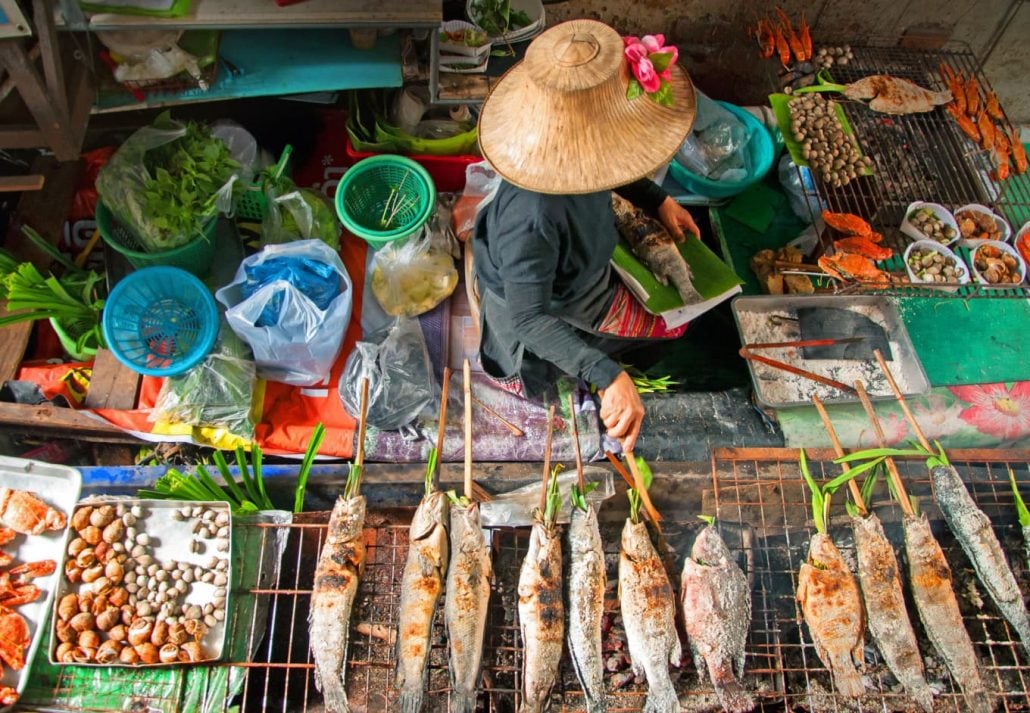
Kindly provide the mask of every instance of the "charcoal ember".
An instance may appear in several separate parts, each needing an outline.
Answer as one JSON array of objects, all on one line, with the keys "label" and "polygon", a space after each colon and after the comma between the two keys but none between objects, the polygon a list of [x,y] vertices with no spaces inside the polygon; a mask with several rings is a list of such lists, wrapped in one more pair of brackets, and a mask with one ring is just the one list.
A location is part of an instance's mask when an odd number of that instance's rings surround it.
[{"label": "charcoal ember", "polygon": [[614,674],[610,679],[610,685],[612,690],[618,690],[624,687],[637,678],[630,670],[625,672]]}]

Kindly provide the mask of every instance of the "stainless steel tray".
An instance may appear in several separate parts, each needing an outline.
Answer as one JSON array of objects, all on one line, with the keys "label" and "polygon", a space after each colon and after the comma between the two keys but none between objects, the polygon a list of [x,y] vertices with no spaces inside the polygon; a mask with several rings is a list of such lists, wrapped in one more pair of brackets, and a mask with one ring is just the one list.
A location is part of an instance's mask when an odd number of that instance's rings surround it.
[{"label": "stainless steel tray", "polygon": [[[81,475],[77,469],[41,462],[0,456],[0,487],[32,491],[50,506],[62,512],[69,517],[81,491]],[[33,579],[32,583],[39,587],[44,594],[36,601],[18,607],[14,610],[24,617],[31,633],[31,641],[25,655],[26,665],[20,672],[4,666],[0,684],[14,688],[20,696],[26,685],[34,658],[42,637],[52,597],[59,578],[60,567],[54,574]],[[67,533],[66,529],[61,531],[48,531],[38,535],[19,535],[2,549],[15,556],[12,565],[50,559],[60,564],[64,552]]]},{"label": "stainless steel tray", "polygon": [[[758,296],[738,297],[732,301],[732,310],[744,345],[762,342],[780,342],[797,340],[801,338],[796,326],[785,324],[780,332],[756,330],[754,322],[776,315],[794,317],[799,307],[830,308],[860,311],[886,330],[894,358],[887,363],[905,395],[921,395],[930,391],[930,384],[895,304],[889,298],[878,296]],[[811,405],[811,396],[816,395],[827,404],[857,403],[859,398],[832,387],[798,377],[791,379],[789,374],[766,365],[749,361],[748,366],[759,403],[771,408],[785,408]],[[855,379],[837,378],[826,360],[805,360],[797,349],[768,349],[755,352],[852,385]],[[872,400],[893,400],[893,394],[874,359],[867,362],[854,362]]]},{"label": "stainless steel tray", "polygon": [[[211,626],[200,642],[206,657],[197,662],[183,662],[126,664],[119,661],[103,664],[93,661],[73,665],[102,666],[164,666],[217,661],[224,655],[227,617],[231,609],[232,573],[231,559],[232,543],[232,526],[231,511],[227,502],[195,502],[94,497],[79,503],[75,510],[87,506],[98,507],[104,505],[121,506],[130,512],[134,505],[142,509],[141,516],[135,526],[138,535],[144,533],[150,538],[146,553],[159,565],[169,562],[183,562],[207,571],[210,560],[215,557],[226,560],[224,572],[226,578],[223,618]],[[199,511],[209,510],[217,514],[223,512],[228,513],[227,532],[223,551],[219,550],[216,537],[202,540],[193,532],[198,520],[191,515],[185,519],[177,519],[177,512],[186,508]],[[58,614],[57,607],[62,597],[69,593],[81,594],[90,586],[81,582],[71,583],[65,573],[65,563],[71,558],[66,546],[51,621],[51,647],[49,652],[50,662],[60,665],[72,663],[57,660],[56,653],[60,643],[57,633]],[[178,598],[178,603],[203,607],[214,602],[217,586],[213,583],[196,580],[189,583],[186,593]],[[69,520],[69,544],[77,536]],[[156,612],[153,616],[155,623],[166,618]],[[107,638],[103,632],[99,632],[102,642]],[[199,542],[198,551],[194,552],[194,542]]]}]

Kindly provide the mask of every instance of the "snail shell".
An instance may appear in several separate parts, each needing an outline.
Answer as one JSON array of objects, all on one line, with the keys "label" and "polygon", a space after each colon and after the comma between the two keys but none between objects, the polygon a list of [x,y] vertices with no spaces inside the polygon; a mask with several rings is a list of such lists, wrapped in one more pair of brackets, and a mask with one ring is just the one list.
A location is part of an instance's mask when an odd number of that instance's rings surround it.
[{"label": "snail shell", "polygon": [[168,626],[168,642],[181,646],[187,642],[189,638],[189,634],[187,633],[183,624],[177,622]]},{"label": "snail shell", "polygon": [[126,646],[120,650],[119,659],[121,663],[129,665],[135,664],[139,662],[139,655],[133,647],[129,646]]},{"label": "snail shell", "polygon": [[129,593],[125,587],[117,587],[112,589],[108,596],[108,600],[111,605],[118,607],[125,605],[128,601]]},{"label": "snail shell", "polygon": [[95,617],[89,612],[81,612],[70,619],[69,625],[77,632],[81,632],[94,629],[95,623]]},{"label": "snail shell", "polygon": [[121,620],[123,625],[128,626],[132,624],[136,617],[136,614],[133,607],[126,604],[121,607]]},{"label": "snail shell", "polygon": [[120,623],[117,624],[107,631],[107,635],[110,640],[120,642],[125,642],[127,638],[127,627]]},{"label": "snail shell", "polygon": [[84,569],[95,565],[96,561],[95,548],[87,546],[79,552],[75,557],[75,562],[79,567]]},{"label": "snail shell", "polygon": [[78,632],[67,621],[59,621],[55,627],[58,640],[63,643],[72,643],[76,641]]},{"label": "snail shell", "polygon": [[85,647],[77,646],[71,651],[71,658],[73,663],[88,663],[93,660],[95,653],[95,649],[83,648]]},{"label": "snail shell", "polygon": [[83,582],[90,583],[103,576],[104,566],[96,563],[95,565],[84,568],[82,572],[81,579]]},{"label": "snail shell", "polygon": [[94,597],[90,610],[93,615],[96,616],[107,609],[109,605],[108,599],[108,595],[102,593]]},{"label": "snail shell", "polygon": [[61,620],[66,621],[72,618],[79,610],[78,596],[74,593],[70,593],[63,596],[59,602],[58,607],[58,615]]},{"label": "snail shell", "polygon": [[84,506],[75,511],[70,522],[75,530],[80,531],[90,525],[90,520],[93,510],[93,506]]},{"label": "snail shell", "polygon": [[198,641],[204,637],[208,632],[208,628],[204,622],[198,619],[188,619],[185,623],[186,632],[192,636]]},{"label": "snail shell", "polygon": [[110,545],[102,539],[94,548],[97,561],[101,563],[105,563],[110,559],[113,552],[110,548]]},{"label": "snail shell", "polygon": [[159,651],[159,657],[162,663],[171,663],[178,662],[179,658],[179,646],[169,643],[162,646]]},{"label": "snail shell", "polygon": [[153,623],[147,619],[137,619],[129,626],[128,633],[128,640],[133,646],[137,646],[149,641],[153,628]]},{"label": "snail shell", "polygon": [[148,641],[147,642],[136,645],[134,647],[139,657],[140,662],[146,664],[153,664],[159,662],[159,652],[158,648]]},{"label": "snail shell", "polygon": [[113,584],[117,584],[121,582],[124,576],[124,569],[121,563],[116,560],[112,560],[107,563],[104,571],[105,575]]},{"label": "snail shell", "polygon": [[83,550],[89,546],[81,537],[76,537],[70,541],[67,550],[69,557],[76,557]]},{"label": "snail shell", "polygon": [[97,662],[103,664],[108,664],[113,663],[118,659],[123,647],[120,643],[116,641],[109,640],[101,644],[97,651],[96,658]]},{"label": "snail shell", "polygon": [[112,607],[101,612],[96,618],[95,623],[98,630],[108,632],[120,622],[121,613],[118,608]]},{"label": "snail shell", "polygon": [[115,508],[110,505],[105,505],[98,508],[94,509],[90,516],[89,520],[90,524],[99,528],[103,528],[114,520],[116,515]]},{"label": "snail shell", "polygon": [[74,647],[74,644],[70,642],[62,642],[57,648],[55,652],[54,657],[57,661],[64,662],[66,657]]},{"label": "snail shell", "polygon": [[108,594],[113,588],[113,584],[106,576],[100,576],[93,581],[92,586],[93,591],[98,594]]},{"label": "snail shell", "polygon": [[81,537],[90,545],[94,546],[102,541],[102,531],[98,526],[89,525],[80,532]]},{"label": "snail shell", "polygon": [[155,646],[162,647],[168,642],[168,625],[164,620],[159,620],[153,627],[150,640]]},{"label": "snail shell", "polygon": [[100,638],[98,633],[93,630],[85,630],[79,634],[77,642],[80,647],[86,649],[97,649],[100,644]]},{"label": "snail shell", "polygon": [[59,661],[63,663],[75,663],[76,661],[74,657],[75,652],[77,647],[71,644],[69,648],[64,651],[58,658]]},{"label": "snail shell", "polygon": [[121,540],[125,532],[125,526],[121,520],[113,520],[103,529],[102,536],[103,541],[107,543],[113,543]]},{"label": "snail shell", "polygon": [[81,580],[82,568],[78,566],[77,562],[73,559],[66,560],[65,569],[65,575],[68,581],[75,584]]},{"label": "snail shell", "polygon": [[88,612],[92,610],[92,605],[94,601],[94,595],[92,591],[87,590],[79,594],[79,611],[84,612]]},{"label": "snail shell", "polygon": [[179,650],[179,660],[188,663],[198,662],[204,660],[203,652],[200,644],[195,641],[191,641],[182,645]]}]

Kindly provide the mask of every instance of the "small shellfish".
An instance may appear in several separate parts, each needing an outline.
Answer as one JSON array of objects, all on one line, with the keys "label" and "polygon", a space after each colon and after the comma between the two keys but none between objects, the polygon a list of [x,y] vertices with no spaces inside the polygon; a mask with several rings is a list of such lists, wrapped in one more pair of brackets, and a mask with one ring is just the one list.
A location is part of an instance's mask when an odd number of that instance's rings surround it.
[{"label": "small shellfish", "polygon": [[179,652],[180,661],[192,663],[204,660],[203,651],[199,642],[195,641],[191,641],[181,645]]},{"label": "small shellfish", "polygon": [[113,641],[122,642],[126,641],[127,637],[127,629],[125,625],[119,623],[111,628],[107,633],[108,638]]},{"label": "small shellfish", "polygon": [[129,641],[133,646],[137,646],[145,642],[149,642],[150,637],[153,630],[153,622],[145,618],[141,618],[134,621],[129,627],[127,636]]},{"label": "small shellfish", "polygon": [[152,664],[156,663],[160,660],[158,648],[148,641],[134,646],[136,651],[139,656],[139,661],[144,664]]},{"label": "small shellfish", "polygon": [[122,521],[117,519],[112,521],[103,529],[102,536],[103,541],[110,544],[121,540],[125,532],[125,526]]},{"label": "small shellfish", "polygon": [[75,663],[88,663],[94,660],[96,649],[78,646],[76,646],[72,653],[72,658]]},{"label": "small shellfish", "polygon": [[110,505],[105,505],[98,508],[94,509],[89,518],[90,525],[100,528],[103,528],[114,520],[115,516],[115,508]]},{"label": "small shellfish", "polygon": [[97,594],[105,594],[110,592],[114,586],[112,582],[106,576],[100,576],[92,582],[92,590]]},{"label": "small shellfish", "polygon": [[59,618],[64,621],[69,620],[79,612],[79,607],[78,596],[74,593],[70,593],[63,596],[59,602],[57,609]]},{"label": "small shellfish", "polygon": [[80,537],[76,537],[70,541],[67,550],[69,556],[76,557],[83,550],[88,547],[88,543]]},{"label": "small shellfish", "polygon": [[77,562],[73,559],[66,560],[65,569],[65,575],[68,581],[75,584],[81,580],[82,568],[78,566]]},{"label": "small shellfish", "polygon": [[77,632],[81,632],[93,629],[95,625],[95,617],[89,612],[81,612],[70,619],[69,625]]},{"label": "small shellfish", "polygon": [[180,646],[188,641],[189,637],[183,624],[177,622],[168,625],[168,642],[175,644]]},{"label": "small shellfish", "polygon": [[88,546],[79,551],[79,552],[75,557],[75,562],[79,567],[84,569],[96,565],[96,558],[95,549]]},{"label": "small shellfish", "polygon": [[90,545],[96,546],[102,539],[102,531],[98,526],[89,525],[80,532],[81,537]]},{"label": "small shellfish", "polygon": [[167,643],[168,643],[168,632],[169,628],[167,623],[163,620],[159,620],[154,624],[150,639],[150,641],[156,646],[161,647]]},{"label": "small shellfish", "polygon": [[63,642],[57,646],[54,656],[55,660],[63,662],[65,660],[65,656],[76,646],[70,642]]},{"label": "small shellfish", "polygon": [[174,644],[169,643],[162,646],[159,651],[159,657],[161,662],[166,663],[173,663],[179,661],[179,654],[180,650],[178,646]]},{"label": "small shellfish", "polygon": [[120,607],[124,605],[128,602],[129,592],[125,587],[117,587],[112,589],[108,596],[108,600],[110,604],[116,607]]},{"label": "small shellfish", "polygon": [[78,632],[73,628],[69,622],[58,621],[55,628],[58,640],[63,643],[74,643],[77,639]]},{"label": "small shellfish", "polygon": [[75,530],[80,531],[90,525],[90,520],[93,510],[93,506],[84,506],[77,509],[73,515],[71,521],[72,526]]},{"label": "small shellfish", "polygon": [[95,596],[89,610],[95,617],[103,611],[107,609],[109,605],[107,594],[100,594]]},{"label": "small shellfish", "polygon": [[123,647],[122,644],[116,641],[109,640],[102,643],[97,650],[96,657],[97,662],[103,664],[108,664],[113,663],[118,659]]},{"label": "small shellfish", "polygon": [[109,544],[101,540],[94,548],[97,561],[101,563],[106,563],[114,553],[110,549]]},{"label": "small shellfish", "polygon": [[115,584],[119,583],[123,580],[124,574],[124,569],[121,563],[114,561],[109,561],[105,566],[104,575]]},{"label": "small shellfish", "polygon": [[104,566],[99,564],[98,564],[82,569],[81,580],[86,583],[91,583],[103,576]]},{"label": "small shellfish", "polygon": [[100,643],[100,638],[98,633],[93,630],[85,630],[78,635],[77,644],[81,647],[91,649],[95,649],[99,647]]},{"label": "small shellfish", "polygon": [[129,646],[126,646],[120,650],[119,658],[120,662],[127,665],[132,665],[139,662],[139,655],[133,647]]},{"label": "small shellfish", "polygon": [[115,625],[119,623],[121,614],[120,609],[112,607],[106,609],[96,616],[95,625],[101,631],[110,631]]}]

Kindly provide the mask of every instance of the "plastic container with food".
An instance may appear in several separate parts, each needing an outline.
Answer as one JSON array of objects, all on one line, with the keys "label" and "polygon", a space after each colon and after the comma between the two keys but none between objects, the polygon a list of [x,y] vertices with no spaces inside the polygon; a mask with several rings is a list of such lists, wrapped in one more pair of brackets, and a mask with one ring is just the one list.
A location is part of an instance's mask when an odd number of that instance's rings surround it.
[{"label": "plastic container with food", "polygon": [[1017,232],[1014,242],[1014,245],[1019,253],[1024,262],[1030,265],[1030,220]]},{"label": "plastic container with food", "polygon": [[472,57],[482,57],[489,54],[492,45],[486,31],[472,23],[460,20],[451,20],[441,24],[439,31],[439,50],[441,55],[462,55]]},{"label": "plastic container with food", "polygon": [[980,204],[968,204],[959,208],[953,213],[959,228],[962,244],[971,247],[984,240],[995,240],[1007,242],[1011,236],[1011,228],[1006,221],[988,208]]},{"label": "plastic container with food", "polygon": [[902,232],[915,240],[929,239],[946,246],[955,242],[960,236],[957,223],[951,213],[941,204],[917,201],[910,204],[906,210],[905,216],[900,227]]},{"label": "plastic container with food", "polygon": [[1005,242],[989,240],[980,242],[970,253],[970,264],[975,280],[980,283],[995,288],[1003,289],[1015,287],[1023,283],[1026,278],[1027,266],[1016,250]]},{"label": "plastic container with food", "polygon": [[923,239],[910,244],[904,252],[905,267],[911,282],[931,285],[936,289],[956,291],[959,285],[964,285],[970,283],[970,276],[968,268],[962,260],[948,248],[935,241]]}]

